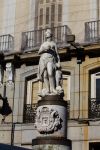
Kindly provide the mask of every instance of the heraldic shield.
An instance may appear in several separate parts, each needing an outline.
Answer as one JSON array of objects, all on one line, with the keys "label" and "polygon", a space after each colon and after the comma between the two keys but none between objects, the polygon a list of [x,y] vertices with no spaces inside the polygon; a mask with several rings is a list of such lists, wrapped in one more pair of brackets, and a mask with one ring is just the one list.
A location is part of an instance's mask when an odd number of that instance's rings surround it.
[{"label": "heraldic shield", "polygon": [[53,109],[51,109],[47,107],[41,107],[43,108],[39,108],[37,111],[36,120],[36,126],[38,131],[42,134],[50,134],[55,132],[56,131],[60,130],[62,127],[62,119],[60,117],[58,112]]}]

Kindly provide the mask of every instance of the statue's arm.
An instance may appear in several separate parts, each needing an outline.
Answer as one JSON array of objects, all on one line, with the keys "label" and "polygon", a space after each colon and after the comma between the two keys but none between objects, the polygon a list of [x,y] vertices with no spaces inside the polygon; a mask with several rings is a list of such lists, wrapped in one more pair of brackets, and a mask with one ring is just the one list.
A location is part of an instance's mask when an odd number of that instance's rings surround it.
[{"label": "statue's arm", "polygon": [[44,50],[42,44],[38,52],[38,54],[42,54]]}]

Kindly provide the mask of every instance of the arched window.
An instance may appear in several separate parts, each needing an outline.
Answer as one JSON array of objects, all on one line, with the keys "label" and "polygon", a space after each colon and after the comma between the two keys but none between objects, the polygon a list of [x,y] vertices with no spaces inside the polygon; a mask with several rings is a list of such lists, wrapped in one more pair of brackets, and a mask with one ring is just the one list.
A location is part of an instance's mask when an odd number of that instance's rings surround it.
[{"label": "arched window", "polygon": [[100,101],[100,72],[95,73],[91,74],[91,98],[96,98],[96,101]]},{"label": "arched window", "polygon": [[31,123],[33,122],[34,124],[35,120],[35,117],[37,105],[38,97],[38,83],[37,76],[35,73],[34,75],[27,77],[26,78],[26,82],[25,95],[25,99],[24,110],[24,114],[23,121],[26,123]]},{"label": "arched window", "polygon": [[29,104],[33,104],[37,103],[38,97],[38,81],[35,79],[33,79],[27,82],[27,92],[26,103]]},{"label": "arched window", "polygon": [[64,90],[64,100],[67,101],[67,116],[69,119],[70,115],[70,100],[71,86],[71,76],[70,72],[63,71],[63,80],[62,87]]},{"label": "arched window", "polygon": [[91,84],[90,82],[91,87],[90,90],[91,88],[90,92],[90,96],[91,98],[95,98],[97,100],[95,101],[100,101],[100,67],[98,68],[96,68],[90,71],[90,78]]},{"label": "arched window", "polygon": [[89,111],[90,109],[89,113],[90,117],[95,118],[96,118],[100,117],[100,68],[97,68],[90,71],[90,91],[89,106]]},{"label": "arched window", "polygon": [[[28,77],[27,76],[25,81],[26,85],[25,92],[25,97],[24,112],[24,117],[23,119],[25,123],[34,123],[35,121],[35,117],[37,105],[37,103],[39,99],[38,95],[39,89],[40,84],[39,83],[37,79],[37,75],[35,74],[33,75],[32,75]],[[68,102],[69,105],[70,103],[70,81],[71,75],[70,77],[70,72],[63,71],[62,74],[63,72],[62,81],[62,87],[64,90],[64,100]],[[45,88],[45,86],[43,83],[43,88]]]}]

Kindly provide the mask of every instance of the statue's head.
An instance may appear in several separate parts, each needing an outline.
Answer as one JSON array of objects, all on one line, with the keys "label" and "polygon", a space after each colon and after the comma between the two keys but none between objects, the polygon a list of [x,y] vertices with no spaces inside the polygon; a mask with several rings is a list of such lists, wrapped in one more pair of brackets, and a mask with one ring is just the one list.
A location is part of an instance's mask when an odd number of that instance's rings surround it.
[{"label": "statue's head", "polygon": [[50,29],[47,29],[45,33],[45,37],[48,38],[52,37],[53,36]]}]

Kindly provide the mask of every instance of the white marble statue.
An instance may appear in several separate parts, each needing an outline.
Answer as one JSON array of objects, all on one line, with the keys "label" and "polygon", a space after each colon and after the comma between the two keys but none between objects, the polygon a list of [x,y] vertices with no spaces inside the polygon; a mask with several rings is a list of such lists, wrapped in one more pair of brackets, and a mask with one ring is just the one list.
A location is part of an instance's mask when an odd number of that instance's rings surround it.
[{"label": "white marble statue", "polygon": [[59,89],[60,91],[62,90],[60,82],[61,78],[61,72],[60,59],[58,54],[57,47],[56,43],[52,40],[52,35],[51,30],[47,29],[46,33],[45,34],[46,40],[41,46],[38,53],[40,55],[39,66],[39,70],[38,77],[39,75],[39,80],[43,82],[42,83],[44,82],[45,86],[45,88],[41,90],[42,91],[38,94],[41,96],[44,96],[50,94],[58,94]]}]

